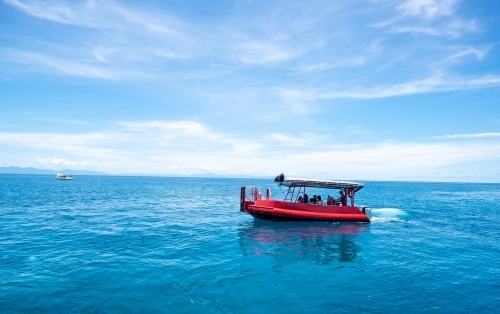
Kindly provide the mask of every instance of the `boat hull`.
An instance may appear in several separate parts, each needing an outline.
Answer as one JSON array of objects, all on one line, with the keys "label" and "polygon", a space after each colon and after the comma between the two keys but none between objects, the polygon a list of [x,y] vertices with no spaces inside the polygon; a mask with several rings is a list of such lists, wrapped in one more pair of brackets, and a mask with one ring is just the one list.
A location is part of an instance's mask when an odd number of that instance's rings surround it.
[{"label": "boat hull", "polygon": [[320,205],[287,202],[283,201],[267,200],[260,200],[246,205],[244,211],[256,218],[260,219],[278,221],[338,221],[361,222],[370,222],[369,218],[360,208],[352,206]]}]

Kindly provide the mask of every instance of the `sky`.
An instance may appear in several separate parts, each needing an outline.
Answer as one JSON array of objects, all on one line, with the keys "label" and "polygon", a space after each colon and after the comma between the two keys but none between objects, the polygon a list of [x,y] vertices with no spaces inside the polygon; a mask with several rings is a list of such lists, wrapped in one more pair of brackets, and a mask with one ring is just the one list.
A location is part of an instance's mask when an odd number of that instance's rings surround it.
[{"label": "sky", "polygon": [[62,1],[0,0],[0,166],[93,170],[116,174],[200,174],[273,176],[282,172],[289,176],[328,179],[500,182],[500,2],[496,0],[473,1],[467,0],[257,1],[222,0],[206,1]]}]

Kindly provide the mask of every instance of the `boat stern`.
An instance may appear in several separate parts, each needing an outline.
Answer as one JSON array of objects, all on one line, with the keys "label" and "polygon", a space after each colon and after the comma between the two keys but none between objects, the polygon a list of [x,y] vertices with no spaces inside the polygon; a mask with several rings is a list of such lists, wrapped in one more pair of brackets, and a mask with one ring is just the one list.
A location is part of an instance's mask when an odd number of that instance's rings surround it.
[{"label": "boat stern", "polygon": [[240,211],[243,212],[247,212],[248,208],[248,206],[253,205],[255,205],[258,200],[261,199],[261,195],[260,190],[256,187],[251,187],[243,186],[242,188],[241,186],[240,199]]}]

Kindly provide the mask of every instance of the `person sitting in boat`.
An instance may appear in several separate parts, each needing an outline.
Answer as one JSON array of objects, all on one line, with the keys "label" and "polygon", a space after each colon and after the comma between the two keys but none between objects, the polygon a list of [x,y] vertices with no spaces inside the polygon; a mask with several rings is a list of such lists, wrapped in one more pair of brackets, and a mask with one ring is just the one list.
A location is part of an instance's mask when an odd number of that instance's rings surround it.
[{"label": "person sitting in boat", "polygon": [[318,195],[317,198],[316,204],[319,205],[323,205],[324,204],[322,200],[320,195]]},{"label": "person sitting in boat", "polygon": [[309,203],[309,196],[306,194],[304,194],[303,203]]},{"label": "person sitting in boat", "polygon": [[297,203],[303,203],[303,197],[301,196],[299,196],[297,200]]},{"label": "person sitting in boat", "polygon": [[327,200],[327,205],[337,205],[336,201],[335,200],[332,196],[328,195]]},{"label": "person sitting in boat", "polygon": [[310,203],[312,204],[316,204],[317,198],[317,196],[316,195],[312,195],[314,196],[310,199]]},{"label": "person sitting in boat", "polygon": [[339,192],[341,196],[335,201],[340,204],[342,206],[347,206],[347,198],[343,191],[341,191]]}]

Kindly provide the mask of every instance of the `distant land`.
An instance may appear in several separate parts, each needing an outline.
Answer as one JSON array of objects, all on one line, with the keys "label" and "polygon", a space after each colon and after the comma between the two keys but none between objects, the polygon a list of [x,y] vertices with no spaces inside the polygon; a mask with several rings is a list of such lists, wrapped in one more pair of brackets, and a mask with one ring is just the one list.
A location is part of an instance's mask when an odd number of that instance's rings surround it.
[{"label": "distant land", "polygon": [[[196,174],[187,175],[169,174],[146,174],[134,173],[112,174],[101,172],[96,171],[84,170],[62,169],[61,171],[65,174],[70,175],[85,175],[116,176],[140,176],[163,177],[195,177],[218,178],[271,178],[271,176],[267,177],[263,176],[237,175],[220,175],[212,173]],[[8,167],[0,167],[0,174],[23,174],[46,175],[55,175],[58,170],[46,169],[40,169],[32,167],[18,167],[10,166]]]}]

